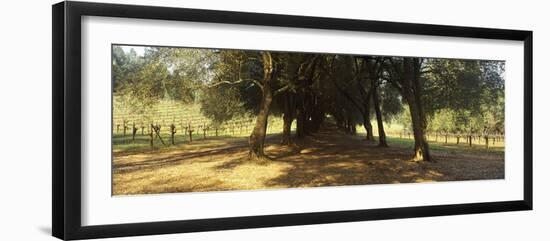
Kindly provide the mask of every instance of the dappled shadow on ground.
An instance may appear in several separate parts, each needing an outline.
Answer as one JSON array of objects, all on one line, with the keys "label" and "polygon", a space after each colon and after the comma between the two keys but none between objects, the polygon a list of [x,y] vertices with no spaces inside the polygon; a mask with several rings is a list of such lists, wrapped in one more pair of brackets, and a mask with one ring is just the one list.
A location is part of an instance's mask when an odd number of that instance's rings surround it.
[{"label": "dappled shadow on ground", "polygon": [[232,155],[243,151],[247,147],[244,145],[236,145],[238,146],[227,147],[225,148],[211,149],[199,151],[191,151],[186,153],[176,152],[161,154],[154,157],[139,161],[117,162],[113,163],[113,168],[119,172],[123,172],[135,170],[140,170],[148,168],[157,168],[168,165],[176,165],[182,162],[190,163],[193,162],[197,162],[214,161],[211,159],[204,159],[204,157],[219,155]]},{"label": "dappled shadow on ground", "polygon": [[503,156],[449,154],[436,152],[432,154],[439,163],[422,163],[410,162],[411,150],[393,147],[385,148],[379,147],[374,143],[360,141],[359,137],[353,138],[342,133],[334,135],[337,130],[328,130],[322,131],[299,144],[301,151],[296,154],[277,156],[276,161],[292,164],[281,175],[266,182],[266,186],[305,187],[312,186],[327,186],[400,183],[436,181],[468,180],[479,179],[496,179],[503,178],[504,168]]},{"label": "dappled shadow on ground", "polygon": [[219,140],[183,146],[178,150],[164,152],[114,156],[113,166],[114,170],[113,183],[114,194],[181,192],[236,190],[303,187],[379,184],[461,180],[497,179],[504,178],[504,154],[481,155],[464,152],[460,153],[434,152],[433,157],[439,162],[435,163],[417,163],[409,161],[412,153],[410,149],[398,147],[381,148],[358,137],[344,134],[332,127],[326,127],[322,131],[297,142],[290,147],[277,144],[278,136],[272,136],[267,139],[266,151],[271,160],[251,161],[247,159],[247,144],[245,138],[225,142]]}]

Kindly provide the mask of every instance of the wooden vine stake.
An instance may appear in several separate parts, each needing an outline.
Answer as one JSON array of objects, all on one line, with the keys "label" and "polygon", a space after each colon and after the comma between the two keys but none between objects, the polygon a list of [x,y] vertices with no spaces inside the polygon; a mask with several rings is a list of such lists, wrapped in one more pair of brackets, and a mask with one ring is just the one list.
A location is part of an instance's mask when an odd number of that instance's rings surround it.
[{"label": "wooden vine stake", "polygon": [[192,142],[192,134],[194,131],[192,128],[191,124],[189,124],[187,129],[189,136],[189,142]]},{"label": "wooden vine stake", "polygon": [[155,125],[151,124],[150,126],[151,128],[149,130],[150,142],[150,146],[153,147],[154,147],[154,130],[153,126]]},{"label": "wooden vine stake", "polygon": [[174,136],[175,138],[176,131],[177,133],[176,126],[173,124],[170,125],[171,140],[171,144],[174,145],[175,145]]},{"label": "wooden vine stake", "polygon": [[135,137],[138,130],[138,128],[136,126],[135,122],[133,122],[132,127],[132,142],[135,141]]},{"label": "wooden vine stake", "polygon": [[156,126],[152,124],[151,127],[152,130],[156,133],[156,137],[158,137],[162,144],[165,145],[166,145],[162,138],[160,134],[161,126],[162,125],[156,125]]}]

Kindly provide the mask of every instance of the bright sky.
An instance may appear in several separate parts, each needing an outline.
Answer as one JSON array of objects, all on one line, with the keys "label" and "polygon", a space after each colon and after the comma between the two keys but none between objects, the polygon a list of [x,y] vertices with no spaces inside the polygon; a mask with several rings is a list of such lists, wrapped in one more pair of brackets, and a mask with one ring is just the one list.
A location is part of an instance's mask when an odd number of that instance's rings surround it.
[{"label": "bright sky", "polygon": [[121,46],[123,45],[119,46],[122,48],[125,53],[129,53],[133,48],[135,52],[136,52],[138,56],[142,56],[144,55],[145,47],[135,46]]}]

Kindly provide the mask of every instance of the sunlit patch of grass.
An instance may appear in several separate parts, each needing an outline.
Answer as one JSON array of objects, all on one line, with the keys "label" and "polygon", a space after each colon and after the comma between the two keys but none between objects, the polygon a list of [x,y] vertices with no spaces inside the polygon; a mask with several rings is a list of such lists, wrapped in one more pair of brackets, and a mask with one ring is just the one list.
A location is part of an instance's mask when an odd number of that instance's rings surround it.
[{"label": "sunlit patch of grass", "polygon": [[[452,142],[445,143],[440,141],[437,142],[433,141],[429,141],[430,150],[444,152],[450,154],[470,153],[477,154],[504,154],[504,146],[490,146],[486,149],[485,145],[480,145],[473,142],[471,147],[465,143],[461,143],[457,144]],[[401,138],[397,137],[387,137],[388,144],[405,148],[414,148],[414,139]]]}]

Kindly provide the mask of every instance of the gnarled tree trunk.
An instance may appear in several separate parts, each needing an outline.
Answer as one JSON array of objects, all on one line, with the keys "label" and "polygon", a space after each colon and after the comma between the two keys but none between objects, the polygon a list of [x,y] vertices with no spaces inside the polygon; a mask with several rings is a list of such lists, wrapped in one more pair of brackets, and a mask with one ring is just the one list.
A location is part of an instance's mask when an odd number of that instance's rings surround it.
[{"label": "gnarled tree trunk", "polygon": [[414,151],[415,153],[413,159],[415,161],[422,161],[433,162],[429,150],[429,145],[425,138],[426,120],[421,99],[422,91],[420,80],[420,61],[416,58],[404,58],[403,67],[403,83],[402,90],[404,97],[408,103],[412,122],[413,132],[415,142]]},{"label": "gnarled tree trunk", "polygon": [[412,123],[414,140],[415,140],[414,150],[414,154],[413,161],[432,161],[429,151],[429,147],[427,142],[425,139],[425,129],[422,124],[421,116],[419,112],[418,105],[415,100],[408,100],[409,106]]},{"label": "gnarled tree trunk", "polygon": [[386,140],[386,136],[384,128],[382,114],[379,101],[378,91],[378,87],[374,78],[373,81],[373,91],[373,100],[377,121],[379,139],[379,143],[378,146],[383,147],[388,147]]},{"label": "gnarled tree trunk", "polygon": [[291,127],[293,119],[291,118],[293,117],[286,113],[283,116],[283,128],[281,144],[285,145],[289,145],[291,142]]},{"label": "gnarled tree trunk", "polygon": [[373,93],[372,90],[367,92],[364,88],[360,83],[359,88],[360,93],[363,98],[363,109],[362,113],[363,119],[363,125],[366,131],[366,140],[369,141],[374,141],[373,130],[373,128],[371,122],[371,108],[370,110],[371,104],[370,105],[371,98]]},{"label": "gnarled tree trunk", "polygon": [[[370,121],[370,100],[372,92],[366,93],[362,85],[359,85],[359,90],[363,98],[362,102],[362,106],[345,90],[340,86],[338,84],[333,78],[331,80],[336,88],[342,95],[344,97],[362,114],[363,124],[366,131],[366,140],[370,141],[374,140],[373,133],[372,125]],[[351,126],[348,126],[347,131],[351,133]],[[349,123],[349,117],[346,117]]]},{"label": "gnarled tree trunk", "polygon": [[311,129],[308,125],[308,121],[311,116],[310,108],[312,104],[310,99],[312,99],[310,86],[313,82],[313,78],[317,64],[317,59],[314,57],[307,60],[306,62],[307,67],[301,72],[299,78],[298,76],[299,93],[297,96],[297,108],[296,119],[297,123],[296,132],[296,138],[302,138],[306,136],[306,135],[310,133]]},{"label": "gnarled tree trunk", "polygon": [[368,107],[368,109],[363,115],[363,125],[366,131],[366,140],[370,141],[374,141],[373,130],[372,123],[371,125],[370,118],[370,110]]},{"label": "gnarled tree trunk", "polygon": [[285,145],[289,145],[291,142],[291,128],[294,117],[294,111],[295,107],[294,103],[294,99],[291,93],[286,93],[284,97],[284,105],[283,122],[283,126],[282,139],[281,144]]},{"label": "gnarled tree trunk", "polygon": [[249,138],[249,158],[256,159],[265,157],[264,149],[264,145],[266,134],[267,124],[271,103],[273,98],[271,89],[270,84],[272,78],[273,70],[273,65],[272,60],[271,53],[267,51],[261,52],[263,64],[263,72],[264,70],[262,85],[262,98],[259,111],[257,115],[256,122],[253,130]]},{"label": "gnarled tree trunk", "polygon": [[296,138],[301,138],[305,137],[306,133],[306,117],[305,108],[301,105],[297,108],[296,125]]}]

